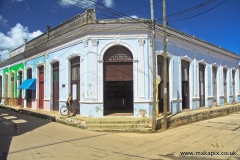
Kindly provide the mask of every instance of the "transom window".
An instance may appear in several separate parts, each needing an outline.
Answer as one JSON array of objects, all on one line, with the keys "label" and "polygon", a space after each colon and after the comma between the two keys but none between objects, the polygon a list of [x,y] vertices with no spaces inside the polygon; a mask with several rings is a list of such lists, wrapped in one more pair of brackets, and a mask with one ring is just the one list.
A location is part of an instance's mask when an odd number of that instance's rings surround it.
[{"label": "transom window", "polygon": [[114,46],[107,50],[104,56],[104,61],[121,61],[125,60],[129,61],[133,59],[131,52],[130,53],[129,49],[126,48],[121,46]]}]

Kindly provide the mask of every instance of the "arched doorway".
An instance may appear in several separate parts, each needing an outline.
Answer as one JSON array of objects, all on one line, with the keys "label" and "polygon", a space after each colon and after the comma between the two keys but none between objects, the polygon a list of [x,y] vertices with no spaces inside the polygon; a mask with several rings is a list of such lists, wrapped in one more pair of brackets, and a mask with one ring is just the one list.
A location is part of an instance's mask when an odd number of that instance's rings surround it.
[{"label": "arched doorway", "polygon": [[59,109],[59,101],[58,103],[59,99],[59,62],[55,62],[57,63],[52,64],[52,74],[53,80],[52,78],[53,90],[53,110],[54,110],[58,111]]},{"label": "arched doorway", "polygon": [[73,108],[77,111],[74,111],[78,114],[80,114],[79,106],[80,96],[80,56],[78,56],[70,60],[71,70],[71,91],[70,93],[72,94],[73,104]]},{"label": "arched doorway", "polygon": [[5,100],[4,101],[6,102],[3,102],[7,105],[9,105],[9,101],[8,90],[8,74],[5,74],[4,81],[4,85],[5,83],[4,88],[4,94]]},{"label": "arched doorway", "polygon": [[217,101],[217,70],[218,68],[213,66],[212,69],[212,84],[213,90],[212,88],[213,92],[213,102],[216,103]]},{"label": "arched doorway", "polygon": [[232,92],[233,98],[233,102],[236,102],[235,97],[235,70],[232,70]]},{"label": "arched doorway", "polygon": [[9,105],[13,106],[14,104],[14,80],[15,82],[14,76],[14,72],[11,72],[11,83],[10,96],[10,101]]},{"label": "arched doorway", "polygon": [[189,109],[189,62],[185,61],[186,60],[181,60],[181,68],[182,74],[181,72],[182,76],[182,109]]},{"label": "arched doorway", "polygon": [[[164,85],[163,87],[164,79],[164,68],[163,70],[164,64],[164,57],[160,55],[158,55],[157,58],[157,72],[160,77],[161,77],[161,81],[158,85],[158,103],[159,113],[163,113],[164,111],[164,103],[163,105],[164,97]],[[167,112],[169,112],[169,58],[167,58]]]},{"label": "arched doorway", "polygon": [[44,66],[43,65],[39,67],[38,66],[39,74],[39,108],[43,109],[44,107],[44,100],[43,102],[44,96]]},{"label": "arched doorway", "polygon": [[133,60],[132,54],[129,49],[126,48],[122,46],[114,46],[107,50],[104,55],[104,115],[108,115],[113,114],[117,115],[118,113],[122,114],[124,113],[128,113],[133,114],[133,63],[132,58]]},{"label": "arched doorway", "polygon": [[[19,89],[19,96],[18,94],[19,101],[19,105],[23,105],[22,100],[22,89]],[[22,71],[19,71],[18,73],[19,87],[22,83]]]},{"label": "arched doorway", "polygon": [[205,107],[205,66],[203,64],[199,63],[199,91],[200,103],[200,107]]}]

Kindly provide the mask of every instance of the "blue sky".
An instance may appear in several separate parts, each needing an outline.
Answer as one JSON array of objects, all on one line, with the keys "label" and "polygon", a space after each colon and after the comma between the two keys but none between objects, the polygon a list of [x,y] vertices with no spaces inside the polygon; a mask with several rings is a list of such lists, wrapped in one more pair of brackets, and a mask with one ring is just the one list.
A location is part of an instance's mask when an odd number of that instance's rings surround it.
[{"label": "blue sky", "polygon": [[[74,16],[83,13],[85,9],[92,7],[96,9],[97,13],[97,19],[103,19],[122,18],[123,16],[118,16],[106,11],[106,9],[100,7],[99,4],[105,5],[107,7],[135,18],[150,18],[150,5],[149,7],[150,0],[0,0],[0,53],[3,56],[8,54],[10,50],[24,43],[24,38],[29,40],[45,32],[46,32],[46,24],[54,27]],[[171,0],[166,0],[167,15],[171,15],[185,10],[208,1],[208,5],[204,6],[174,17],[167,17],[168,26],[186,33],[192,35],[233,52],[240,54],[240,0]],[[153,0],[154,2],[155,19],[162,18],[162,0]],[[221,4],[208,12],[208,10],[219,4]],[[158,19],[159,24],[163,22]],[[185,19],[194,16],[196,17]],[[100,4],[92,2],[95,1]]]}]

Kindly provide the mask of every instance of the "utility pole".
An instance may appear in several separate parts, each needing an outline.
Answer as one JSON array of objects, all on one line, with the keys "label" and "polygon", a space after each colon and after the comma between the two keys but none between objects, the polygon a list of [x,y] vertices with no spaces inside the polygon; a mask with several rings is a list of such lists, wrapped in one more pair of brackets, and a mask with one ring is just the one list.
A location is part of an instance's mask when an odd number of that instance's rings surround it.
[{"label": "utility pole", "polygon": [[163,70],[164,68],[163,79],[164,96],[163,105],[164,105],[163,122],[163,130],[167,130],[167,120],[168,122],[167,117],[167,75],[168,77],[167,72],[167,61],[166,46],[166,42],[167,44],[166,39],[166,4],[165,0],[162,1],[163,5],[163,47],[164,51],[163,53],[164,63]]},{"label": "utility pole", "polygon": [[155,132],[156,130],[156,63],[155,46],[155,24],[154,15],[153,0],[150,0],[151,12],[151,27],[152,41],[151,39],[152,45],[152,86],[153,92],[152,109],[152,131]]}]

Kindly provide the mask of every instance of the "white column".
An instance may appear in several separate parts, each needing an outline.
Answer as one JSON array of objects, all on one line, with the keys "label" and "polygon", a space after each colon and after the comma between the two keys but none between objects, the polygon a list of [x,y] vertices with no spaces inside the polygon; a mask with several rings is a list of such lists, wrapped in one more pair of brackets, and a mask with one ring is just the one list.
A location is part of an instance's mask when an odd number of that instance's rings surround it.
[{"label": "white column", "polygon": [[99,91],[98,89],[99,94],[97,95],[99,95],[98,99],[99,97],[99,102],[103,102],[103,63],[104,61],[100,59],[98,60],[98,64],[99,68],[98,66],[99,80],[98,78],[99,82]]},{"label": "white column", "polygon": [[88,72],[87,74],[88,70],[87,68],[88,62],[87,64],[88,58],[87,59],[88,55],[88,40],[87,40],[83,42],[84,44],[84,59],[83,57],[84,61],[84,100],[86,101],[88,98]]},{"label": "white column", "polygon": [[152,66],[153,68],[152,63],[152,41],[151,43],[152,40],[149,41],[150,46],[149,59],[149,69],[150,83],[149,82],[150,88],[150,101],[154,100],[153,99],[153,87],[152,82],[153,84],[152,77],[152,73],[153,75],[152,70],[153,72]]},{"label": "white column", "polygon": [[[196,58],[196,53],[194,50],[194,70],[193,68],[194,72],[194,85],[193,90],[194,88],[194,97],[197,97],[197,75],[196,77],[197,72],[197,68],[196,63],[197,65]],[[180,74],[181,74],[181,73],[180,72]]]},{"label": "white column", "polygon": [[139,79],[139,88],[138,86],[139,94],[139,100],[143,100],[144,101],[146,100],[145,95],[145,72],[144,67],[145,69],[144,54],[144,48],[145,40],[141,38],[141,39],[138,40],[139,46],[139,71],[138,69],[139,77],[138,75]]},{"label": "white column", "polygon": [[98,101],[98,96],[97,92],[98,86],[98,40],[96,39],[92,39],[92,54],[91,52],[92,58],[92,90],[93,88],[92,92],[93,92],[92,96],[92,100],[94,101]]}]

